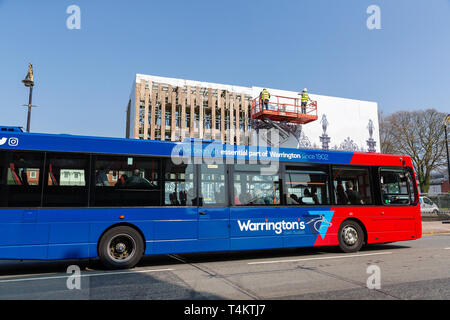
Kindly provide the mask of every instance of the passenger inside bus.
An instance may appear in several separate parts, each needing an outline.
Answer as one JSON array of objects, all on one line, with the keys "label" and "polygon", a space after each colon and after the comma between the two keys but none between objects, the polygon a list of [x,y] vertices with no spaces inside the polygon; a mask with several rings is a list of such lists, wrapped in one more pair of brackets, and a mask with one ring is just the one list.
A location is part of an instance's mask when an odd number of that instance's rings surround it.
[{"label": "passenger inside bus", "polygon": [[308,188],[305,188],[304,191],[304,197],[311,197],[311,194]]},{"label": "passenger inside bus", "polygon": [[343,185],[342,186],[342,181],[338,181],[337,187],[336,188],[337,204],[347,204],[348,202],[348,198]]},{"label": "passenger inside bus", "polygon": [[96,182],[96,186],[110,186],[107,175],[107,172],[110,170],[104,169],[103,170],[99,170],[97,171]]},{"label": "passenger inside bus", "polygon": [[317,187],[313,186],[311,189],[311,196],[314,203],[315,204],[320,204],[320,203],[319,199],[317,195]]},{"label": "passenger inside bus", "polygon": [[309,189],[307,188],[305,188],[303,192],[303,196],[300,200],[301,202],[299,203],[306,205],[310,205],[314,204],[314,201],[311,193]]},{"label": "passenger inside bus", "polygon": [[348,199],[348,200],[350,203],[355,205],[364,204],[362,197],[358,191],[353,190],[354,188],[353,182],[351,181],[347,181],[346,184],[346,192]]},{"label": "passenger inside bus", "polygon": [[181,205],[182,206],[186,206],[187,202],[187,195],[186,191],[182,190],[184,191],[179,191],[179,199],[180,199],[179,201]]},{"label": "passenger inside bus", "polygon": [[151,188],[152,184],[146,179],[141,176],[141,173],[139,169],[135,169],[132,176],[128,178],[125,182],[125,187],[138,188]]},{"label": "passenger inside bus", "polygon": [[180,202],[178,201],[176,192],[174,192],[169,194],[169,198],[171,205],[176,206],[180,206]]},{"label": "passenger inside bus", "polygon": [[129,177],[125,174],[122,174],[119,178],[116,184],[115,183],[115,187],[119,188],[124,186],[128,178]]}]

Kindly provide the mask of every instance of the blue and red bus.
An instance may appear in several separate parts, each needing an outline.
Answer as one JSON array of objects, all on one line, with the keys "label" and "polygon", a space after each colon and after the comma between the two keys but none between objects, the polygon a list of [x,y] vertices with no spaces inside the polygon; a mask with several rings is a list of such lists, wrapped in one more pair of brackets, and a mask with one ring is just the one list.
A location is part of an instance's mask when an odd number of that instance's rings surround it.
[{"label": "blue and red bus", "polygon": [[210,141],[173,142],[47,134],[25,133],[15,127],[0,127],[0,259],[34,259],[43,260],[99,258],[107,268],[132,268],[146,255],[300,247],[338,246],[345,252],[356,252],[364,245],[418,239],[422,234],[418,191],[410,157],[367,153],[225,145]]}]

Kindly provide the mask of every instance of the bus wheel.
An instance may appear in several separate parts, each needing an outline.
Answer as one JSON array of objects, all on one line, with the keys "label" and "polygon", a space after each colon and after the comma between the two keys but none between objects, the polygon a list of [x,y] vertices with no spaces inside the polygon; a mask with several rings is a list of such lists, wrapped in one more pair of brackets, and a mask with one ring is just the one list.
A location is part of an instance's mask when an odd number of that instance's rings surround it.
[{"label": "bus wheel", "polygon": [[339,228],[339,246],[341,250],[348,253],[355,252],[359,251],[363,245],[364,239],[364,232],[361,227],[357,222],[351,220],[347,220],[342,223]]},{"label": "bus wheel", "polygon": [[139,233],[135,229],[125,226],[120,226],[108,230],[102,237],[99,244],[99,258],[104,266],[109,269],[125,269],[134,267],[141,259],[144,251],[144,243],[142,238]]}]

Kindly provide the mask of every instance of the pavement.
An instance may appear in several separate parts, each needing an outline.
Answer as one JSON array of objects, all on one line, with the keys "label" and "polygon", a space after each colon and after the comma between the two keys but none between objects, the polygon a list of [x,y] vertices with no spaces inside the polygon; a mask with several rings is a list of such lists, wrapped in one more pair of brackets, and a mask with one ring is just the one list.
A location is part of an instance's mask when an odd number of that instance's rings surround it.
[{"label": "pavement", "polygon": [[423,221],[422,224],[422,233],[425,235],[442,234],[449,233],[450,235],[450,223],[444,223],[441,221]]}]

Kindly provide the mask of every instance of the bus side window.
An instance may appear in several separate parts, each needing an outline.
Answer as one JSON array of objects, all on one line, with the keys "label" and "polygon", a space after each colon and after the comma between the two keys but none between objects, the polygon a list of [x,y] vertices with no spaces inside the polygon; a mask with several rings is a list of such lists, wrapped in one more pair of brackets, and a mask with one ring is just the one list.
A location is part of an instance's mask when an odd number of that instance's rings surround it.
[{"label": "bus side window", "polygon": [[160,206],[161,193],[160,182],[160,159],[145,157],[117,156],[101,156],[99,155],[95,157],[95,163],[93,175],[93,186],[94,192],[91,201],[91,206],[99,207],[102,206],[110,207],[125,206],[133,207],[146,206]]},{"label": "bus side window", "polygon": [[262,174],[261,165],[236,164],[234,170],[234,175],[233,179],[234,183],[233,190],[234,188],[233,203],[235,205],[242,205],[246,206],[261,205],[280,205],[280,200],[279,175],[268,175]]},{"label": "bus side window", "polygon": [[380,181],[382,201],[384,205],[409,205],[411,201],[410,187],[408,182],[407,173],[403,168],[396,169],[384,168],[380,168]]},{"label": "bus side window", "polygon": [[329,198],[328,167],[314,166],[296,166],[288,165],[286,168],[286,172],[284,176],[284,197],[286,205],[321,205],[330,204]]},{"label": "bus side window", "polygon": [[336,204],[347,205],[368,205],[372,204],[372,199],[369,172],[368,168],[362,168],[350,166],[333,166],[333,183],[335,199],[336,199]]},{"label": "bus side window", "polygon": [[201,172],[200,173],[201,177],[200,188],[200,196],[203,200],[203,205],[215,205],[226,206],[227,200],[227,191],[225,186],[226,166],[223,164],[202,164],[200,167]]},{"label": "bus side window", "polygon": [[89,170],[89,156],[85,154],[68,154],[48,153],[46,162],[46,166],[48,173],[46,180],[46,187],[44,187],[44,207],[84,207],[88,206],[88,192]]},{"label": "bus side window", "polygon": [[165,162],[165,166],[163,178],[164,178],[164,206],[197,206],[202,205],[202,198],[197,196],[195,177],[195,164],[182,164],[178,165],[173,163],[171,159],[167,159]]},{"label": "bus side window", "polygon": [[405,173],[409,190],[410,199],[410,203],[413,204],[417,204],[419,200],[417,199],[419,198],[415,187],[414,179],[414,175],[412,169],[413,168],[407,168]]},{"label": "bus side window", "polygon": [[0,206],[5,207],[37,207],[41,205],[41,191],[42,185],[41,180],[41,176],[43,165],[43,153],[29,152],[20,152],[11,151],[7,152],[2,152],[0,158],[0,182],[1,186],[0,201]]}]

